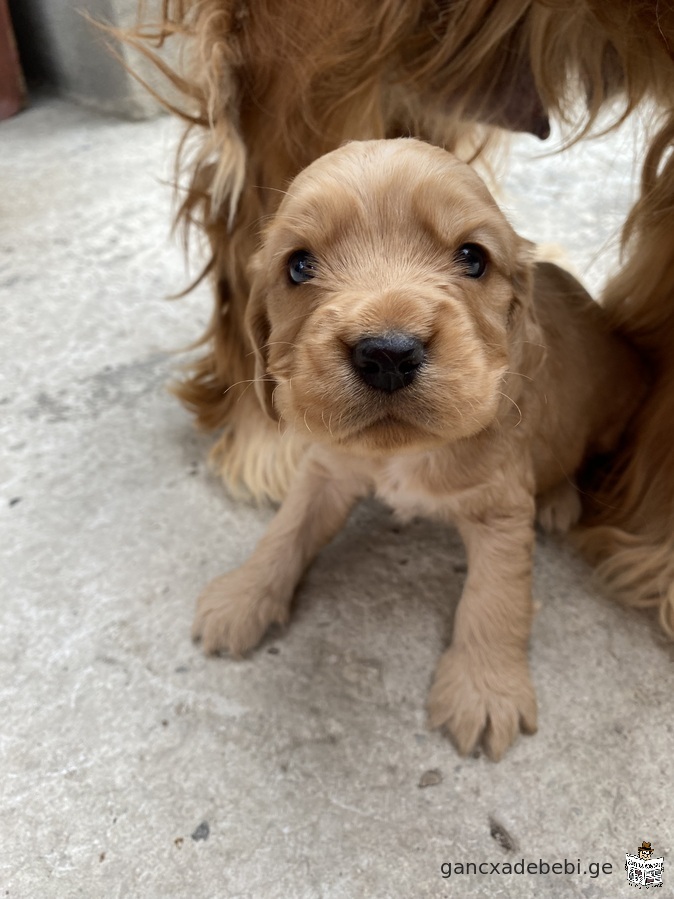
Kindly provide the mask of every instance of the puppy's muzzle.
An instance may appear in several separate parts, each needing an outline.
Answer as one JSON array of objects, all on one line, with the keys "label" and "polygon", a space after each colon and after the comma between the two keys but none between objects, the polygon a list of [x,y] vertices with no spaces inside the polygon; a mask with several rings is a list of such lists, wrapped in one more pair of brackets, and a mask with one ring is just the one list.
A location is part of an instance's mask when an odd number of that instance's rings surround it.
[{"label": "puppy's muzzle", "polygon": [[413,381],[425,359],[425,346],[419,338],[402,332],[395,332],[377,336],[361,338],[351,349],[351,360],[354,370],[367,385],[376,389],[391,393],[407,386]]}]

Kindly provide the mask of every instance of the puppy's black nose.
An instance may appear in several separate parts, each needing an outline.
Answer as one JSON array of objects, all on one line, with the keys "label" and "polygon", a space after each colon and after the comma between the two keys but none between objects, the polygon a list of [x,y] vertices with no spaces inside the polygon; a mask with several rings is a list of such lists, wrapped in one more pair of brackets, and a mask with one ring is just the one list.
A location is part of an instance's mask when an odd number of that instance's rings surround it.
[{"label": "puppy's black nose", "polygon": [[395,332],[379,336],[362,338],[351,349],[351,361],[355,370],[365,383],[374,388],[390,393],[409,385],[414,378],[425,357],[424,343],[418,338],[408,334]]}]

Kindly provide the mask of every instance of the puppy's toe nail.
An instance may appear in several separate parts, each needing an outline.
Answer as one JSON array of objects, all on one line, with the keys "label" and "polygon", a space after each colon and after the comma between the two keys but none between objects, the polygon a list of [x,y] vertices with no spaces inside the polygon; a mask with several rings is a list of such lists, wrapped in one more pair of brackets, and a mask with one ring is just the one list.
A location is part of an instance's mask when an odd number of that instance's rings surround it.
[{"label": "puppy's toe nail", "polygon": [[511,714],[500,714],[491,718],[483,739],[485,749],[490,759],[496,762],[500,760],[506,751],[513,744],[518,732],[518,723],[517,716],[515,712]]},{"label": "puppy's toe nail", "polygon": [[206,655],[215,655],[222,650],[227,648],[227,644],[226,635],[217,629],[212,627],[204,629],[201,635],[202,648]]},{"label": "puppy's toe nail", "polygon": [[482,729],[482,722],[470,724],[467,726],[453,730],[450,733],[458,751],[462,756],[466,756],[473,752],[480,740]]},{"label": "puppy's toe nail", "polygon": [[502,743],[485,739],[484,745],[487,755],[492,762],[498,762],[502,759],[506,751],[510,746],[512,741]]}]

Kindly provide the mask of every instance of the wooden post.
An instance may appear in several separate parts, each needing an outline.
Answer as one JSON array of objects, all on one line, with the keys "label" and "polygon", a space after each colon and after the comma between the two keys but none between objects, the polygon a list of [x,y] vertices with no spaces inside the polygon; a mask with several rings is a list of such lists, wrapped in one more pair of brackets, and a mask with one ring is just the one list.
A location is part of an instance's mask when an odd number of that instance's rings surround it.
[{"label": "wooden post", "polygon": [[0,0],[0,120],[10,117],[20,110],[25,105],[25,88],[8,8],[6,0]]}]

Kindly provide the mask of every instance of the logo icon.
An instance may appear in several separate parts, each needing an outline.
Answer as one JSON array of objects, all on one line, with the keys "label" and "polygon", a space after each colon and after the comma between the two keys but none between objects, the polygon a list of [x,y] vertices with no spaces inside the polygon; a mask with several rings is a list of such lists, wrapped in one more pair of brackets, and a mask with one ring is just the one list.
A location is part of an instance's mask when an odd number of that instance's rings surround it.
[{"label": "logo icon", "polygon": [[643,841],[641,846],[637,848],[637,855],[626,854],[625,868],[627,872],[627,879],[629,884],[641,888],[660,887],[663,883],[663,876],[664,858],[653,858],[653,850],[650,842]]}]

